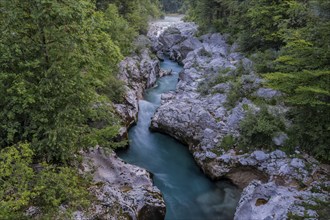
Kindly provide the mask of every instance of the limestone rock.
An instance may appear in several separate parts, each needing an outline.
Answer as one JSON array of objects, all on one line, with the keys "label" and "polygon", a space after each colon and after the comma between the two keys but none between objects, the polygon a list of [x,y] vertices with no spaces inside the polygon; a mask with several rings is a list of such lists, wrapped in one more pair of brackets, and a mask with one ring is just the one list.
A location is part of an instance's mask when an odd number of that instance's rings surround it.
[{"label": "limestone rock", "polygon": [[275,145],[279,146],[283,146],[285,142],[288,138],[287,134],[283,133],[281,133],[277,134],[275,137],[274,136],[272,140]]},{"label": "limestone rock", "polygon": [[281,96],[281,93],[279,91],[268,88],[259,88],[256,92],[255,96],[268,100],[270,100],[277,97]]},{"label": "limestone rock", "polygon": [[[243,153],[235,149],[223,149],[219,147],[224,137],[238,138],[240,134],[239,124],[246,116],[247,110],[257,111],[261,109],[246,97],[256,96],[267,100],[271,100],[281,95],[278,91],[261,87],[264,81],[255,74],[253,62],[238,52],[238,44],[228,45],[225,36],[215,33],[202,36],[198,38],[194,37],[194,25],[180,22],[179,26],[173,25],[167,30],[163,30],[159,35],[159,39],[153,39],[154,50],[166,54],[183,65],[183,69],[180,73],[176,90],[162,95],[161,105],[152,118],[151,129],[166,133],[187,144],[196,161],[203,171],[211,178],[215,180],[227,178],[244,190],[234,219],[285,219],[289,211],[302,216],[305,211],[315,217],[314,212],[296,204],[299,199],[295,196],[302,196],[309,201],[313,196],[309,188],[302,190],[301,185],[321,189],[319,181],[315,181],[316,178],[324,178],[325,176],[319,168],[318,162],[307,157],[302,159],[292,158],[279,149],[269,153],[259,149],[248,153]],[[228,98],[234,86],[232,82],[224,81],[218,78],[220,72],[232,79],[239,77],[239,89],[244,95],[235,100],[231,109],[227,107]],[[272,139],[277,146],[282,146],[287,138],[286,134],[280,133]],[[207,95],[200,94],[201,86],[208,80],[212,82],[219,80],[217,85],[212,84],[212,88],[207,88]],[[280,105],[269,108],[272,113],[285,113],[288,109]],[[325,193],[316,195],[323,198]]]},{"label": "limestone rock", "polygon": [[201,47],[202,47],[202,43],[196,38],[192,37],[193,38],[188,38],[181,43],[180,42],[179,49],[180,53],[183,59],[184,58],[185,58],[189,52]]},{"label": "limestone rock", "polygon": [[24,215],[29,218],[37,218],[41,216],[38,216],[42,213],[39,207],[34,206],[30,206],[25,212]]},{"label": "limestone rock", "polygon": [[304,168],[305,166],[305,164],[303,160],[301,159],[295,158],[294,157],[291,161],[290,165],[295,168]]},{"label": "limestone rock", "polygon": [[172,47],[177,44],[182,42],[185,38],[185,37],[181,35],[181,33],[179,29],[174,27],[169,27],[171,28],[166,29],[163,34],[159,37],[159,42],[163,45],[163,49],[165,52],[169,52]]},{"label": "limestone rock", "polygon": [[234,218],[235,220],[248,219],[269,220],[267,219],[278,220],[287,219],[288,214],[289,212],[294,215],[302,217],[306,217],[306,212],[310,220],[311,219],[317,219],[318,215],[314,210],[307,209],[302,205],[305,203],[311,203],[320,196],[321,200],[326,200],[327,198],[318,193],[314,193],[307,191],[300,191],[292,187],[288,188],[288,187],[279,186],[273,182],[266,183],[262,183],[259,181],[252,181],[244,190],[241,196]]},{"label": "limestone rock", "polygon": [[144,90],[151,87],[155,84],[157,78],[161,76],[160,69],[160,64],[158,59],[152,58],[150,50],[145,48],[141,52],[141,54],[127,57],[119,64],[119,77],[125,84],[125,90],[124,103],[115,104],[115,108],[117,112],[126,123],[127,128],[137,121],[138,108],[138,100],[142,98]]},{"label": "limestone rock", "polygon": [[94,195],[96,195],[98,201],[86,213],[78,212],[75,213],[75,219],[111,219],[115,220],[120,219],[136,219],[140,220],[149,219],[164,219],[166,210],[164,201],[159,190],[154,186],[149,172],[142,168],[132,165],[126,163],[116,156],[115,153],[111,152],[106,153],[102,148],[95,148],[86,153],[85,152],[83,166],[84,171],[93,171],[93,179],[96,185],[90,189]]},{"label": "limestone rock", "polygon": [[270,156],[262,151],[258,150],[256,152],[255,150],[252,154],[252,158],[253,156],[256,160],[261,162],[267,160],[269,157]]},{"label": "limestone rock", "polygon": [[171,59],[176,60],[181,63],[184,58],[186,57],[189,52],[197,48],[201,47],[201,42],[197,38],[193,37],[197,30],[197,26],[193,23],[183,22],[179,20],[175,22],[167,22],[165,25],[164,22],[159,21],[157,22],[153,22],[150,26],[150,30],[148,36],[152,39],[153,43],[153,47],[154,51],[158,54],[165,54],[171,58]]}]

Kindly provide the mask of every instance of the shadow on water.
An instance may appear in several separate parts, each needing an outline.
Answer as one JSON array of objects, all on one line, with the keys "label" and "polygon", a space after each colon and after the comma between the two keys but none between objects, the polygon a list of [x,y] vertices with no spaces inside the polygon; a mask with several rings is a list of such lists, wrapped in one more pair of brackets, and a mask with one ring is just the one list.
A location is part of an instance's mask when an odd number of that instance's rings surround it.
[{"label": "shadow on water", "polygon": [[183,68],[168,59],[161,63],[162,68],[168,70],[172,69],[173,74],[159,79],[156,86],[146,91],[144,99],[139,102],[139,119],[136,125],[129,130],[129,143],[130,147],[126,150],[118,152],[119,157],[129,163],[137,165],[146,169],[153,173],[153,178],[154,184],[162,191],[165,201],[167,210],[166,215],[166,220],[225,220],[232,219],[233,217],[240,193],[236,187],[225,181],[213,182],[205,176],[195,162],[187,147],[167,135],[149,131],[149,127],[151,118],[159,105],[161,94],[175,89],[178,79],[178,74]]}]

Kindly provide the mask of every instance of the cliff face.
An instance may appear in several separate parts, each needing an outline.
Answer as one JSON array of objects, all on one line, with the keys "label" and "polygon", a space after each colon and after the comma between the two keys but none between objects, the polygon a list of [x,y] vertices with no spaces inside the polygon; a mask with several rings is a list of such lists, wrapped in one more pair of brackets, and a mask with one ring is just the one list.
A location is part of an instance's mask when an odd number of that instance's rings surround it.
[{"label": "cliff face", "polygon": [[160,71],[159,60],[151,53],[150,48],[151,43],[150,40],[143,36],[141,36],[137,39],[139,46],[144,49],[141,49],[138,54],[127,57],[119,64],[119,79],[123,81],[125,85],[125,90],[124,103],[116,104],[115,107],[117,111],[125,123],[126,123],[126,127],[132,126],[131,125],[136,122],[138,113],[138,100],[143,97],[143,92],[148,88],[152,87],[156,81],[163,73]]},{"label": "cliff face", "polygon": [[[257,76],[253,70],[253,63],[237,51],[237,45],[227,45],[225,37],[219,34],[209,34],[199,37],[195,37],[196,27],[193,23],[181,23],[173,24],[153,38],[154,49],[159,56],[164,54],[183,65],[184,69],[180,74],[180,80],[175,91],[162,95],[162,103],[152,119],[151,129],[166,133],[187,144],[196,161],[206,174],[213,179],[229,178],[233,182],[244,190],[234,219],[263,219],[285,219],[289,213],[294,215],[303,216],[305,211],[312,217],[317,217],[316,212],[309,208],[304,208],[306,200],[311,203],[317,198],[325,199],[329,196],[327,192],[322,190],[312,193],[311,189],[320,188],[324,180],[328,186],[330,184],[326,175],[315,175],[325,173],[317,161],[307,155],[302,154],[297,158],[290,157],[280,150],[269,152],[258,150],[253,150],[253,145],[248,153],[243,153],[234,149],[224,149],[219,147],[223,138],[228,136],[239,137],[240,133],[240,123],[246,116],[248,110],[257,112],[261,109],[251,101],[251,97],[270,99],[282,95],[278,92],[261,86],[263,79]],[[235,79],[239,78],[241,90],[245,91],[228,109],[228,97],[233,87],[231,82],[224,80],[214,83],[215,77],[223,70],[225,78]],[[274,144],[280,146],[286,138],[286,134],[282,133],[273,137]],[[286,110],[285,106],[268,107],[275,115]],[[207,89],[206,95],[202,93],[201,85],[209,80],[211,87]],[[240,76],[236,74],[239,68],[241,72]]]}]

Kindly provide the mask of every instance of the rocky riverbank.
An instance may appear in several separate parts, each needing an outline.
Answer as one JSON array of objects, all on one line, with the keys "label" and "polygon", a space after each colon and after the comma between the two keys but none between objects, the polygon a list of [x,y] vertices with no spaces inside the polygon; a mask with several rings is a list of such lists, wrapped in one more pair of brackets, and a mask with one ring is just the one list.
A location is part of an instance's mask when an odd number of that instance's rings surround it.
[{"label": "rocky riverbank", "polygon": [[151,41],[146,37],[141,35],[136,39],[135,46],[138,50],[137,53],[127,57],[119,64],[119,79],[123,81],[125,89],[124,102],[119,104],[115,104],[116,111],[121,117],[126,124],[126,128],[128,128],[137,121],[138,110],[138,100],[143,99],[143,94],[145,90],[152,87],[155,83],[158,78],[168,74],[160,69],[160,62],[151,51]]},{"label": "rocky riverbank", "polygon": [[[96,200],[90,208],[85,213],[79,212],[75,212],[75,219],[79,220],[86,219],[132,219],[134,220],[165,219],[166,207],[162,195],[158,188],[154,186],[151,178],[151,174],[146,170],[137,166],[128,164],[117,157],[115,153],[111,151],[106,153],[104,149],[97,147],[84,154],[84,160],[82,172],[91,172],[94,184],[90,189]],[[151,42],[146,36],[139,36],[135,41],[136,53],[125,58],[119,65],[119,79],[123,81],[125,89],[124,101],[114,106],[125,125],[120,130],[120,139],[127,139],[127,129],[135,123],[137,119],[139,108],[138,101],[143,98],[143,94],[146,89],[152,87],[158,78],[169,73],[165,72],[160,69],[160,63],[156,56],[151,53]]]},{"label": "rocky riverbank", "polygon": [[[246,153],[233,149],[226,149],[219,147],[223,139],[227,137],[240,137],[240,123],[246,116],[248,110],[257,112],[261,109],[252,102],[251,97],[268,100],[280,95],[277,91],[262,87],[262,79],[257,76],[253,70],[253,63],[238,52],[238,46],[227,44],[226,37],[219,34],[209,34],[199,37],[194,36],[197,29],[193,23],[180,23],[168,25],[167,29],[160,29],[157,25],[152,26],[149,35],[153,41],[153,48],[160,59],[165,54],[183,65],[185,69],[180,74],[180,80],[175,91],[163,95],[161,105],[152,119],[151,129],[166,133],[187,144],[196,161],[207,175],[216,180],[223,178],[227,178],[243,189],[242,196],[236,211],[235,219],[284,219],[290,216],[297,216],[317,218],[318,204],[328,201],[330,195],[326,190],[329,186],[328,169],[321,166],[318,161],[304,154],[299,154],[295,157],[289,156],[279,150],[268,152],[260,150],[251,150]],[[234,87],[232,82],[214,77],[223,70],[226,79],[239,80],[243,94],[235,100],[230,100],[231,93]],[[280,133],[273,138],[274,145],[282,146],[286,138],[286,134]],[[277,105],[267,109],[274,114],[279,114],[286,110],[285,106]],[[209,82],[210,88],[203,88],[204,83]]]},{"label": "rocky riverbank", "polygon": [[93,204],[88,211],[84,213],[80,212],[75,212],[75,219],[111,219],[115,220],[122,219],[137,219],[141,220],[154,219],[163,219],[166,212],[165,204],[160,191],[153,184],[150,173],[144,169],[127,163],[118,158],[114,152],[107,152],[101,148],[97,147],[84,154],[84,161],[82,171],[92,173],[95,185],[90,188],[90,191],[95,195],[97,199]]}]

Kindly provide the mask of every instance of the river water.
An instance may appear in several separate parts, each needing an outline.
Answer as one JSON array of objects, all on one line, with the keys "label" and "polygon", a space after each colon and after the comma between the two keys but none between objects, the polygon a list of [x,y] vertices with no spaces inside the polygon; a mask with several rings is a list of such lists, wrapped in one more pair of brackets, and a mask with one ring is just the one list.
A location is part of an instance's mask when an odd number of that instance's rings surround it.
[{"label": "river water", "polygon": [[150,122],[153,115],[160,103],[161,94],[175,89],[178,79],[178,74],[183,68],[168,59],[161,63],[161,68],[168,70],[172,69],[173,74],[159,79],[155,87],[147,90],[145,94],[144,99],[139,101],[139,118],[137,124],[129,130],[129,147],[126,151],[117,152],[119,156],[128,163],[134,164],[144,168],[153,173],[153,178],[154,184],[162,191],[166,204],[166,220],[224,220],[233,219],[233,217],[239,196],[239,192],[236,187],[225,181],[213,182],[204,175],[195,162],[187,147],[167,135],[149,131]]}]

